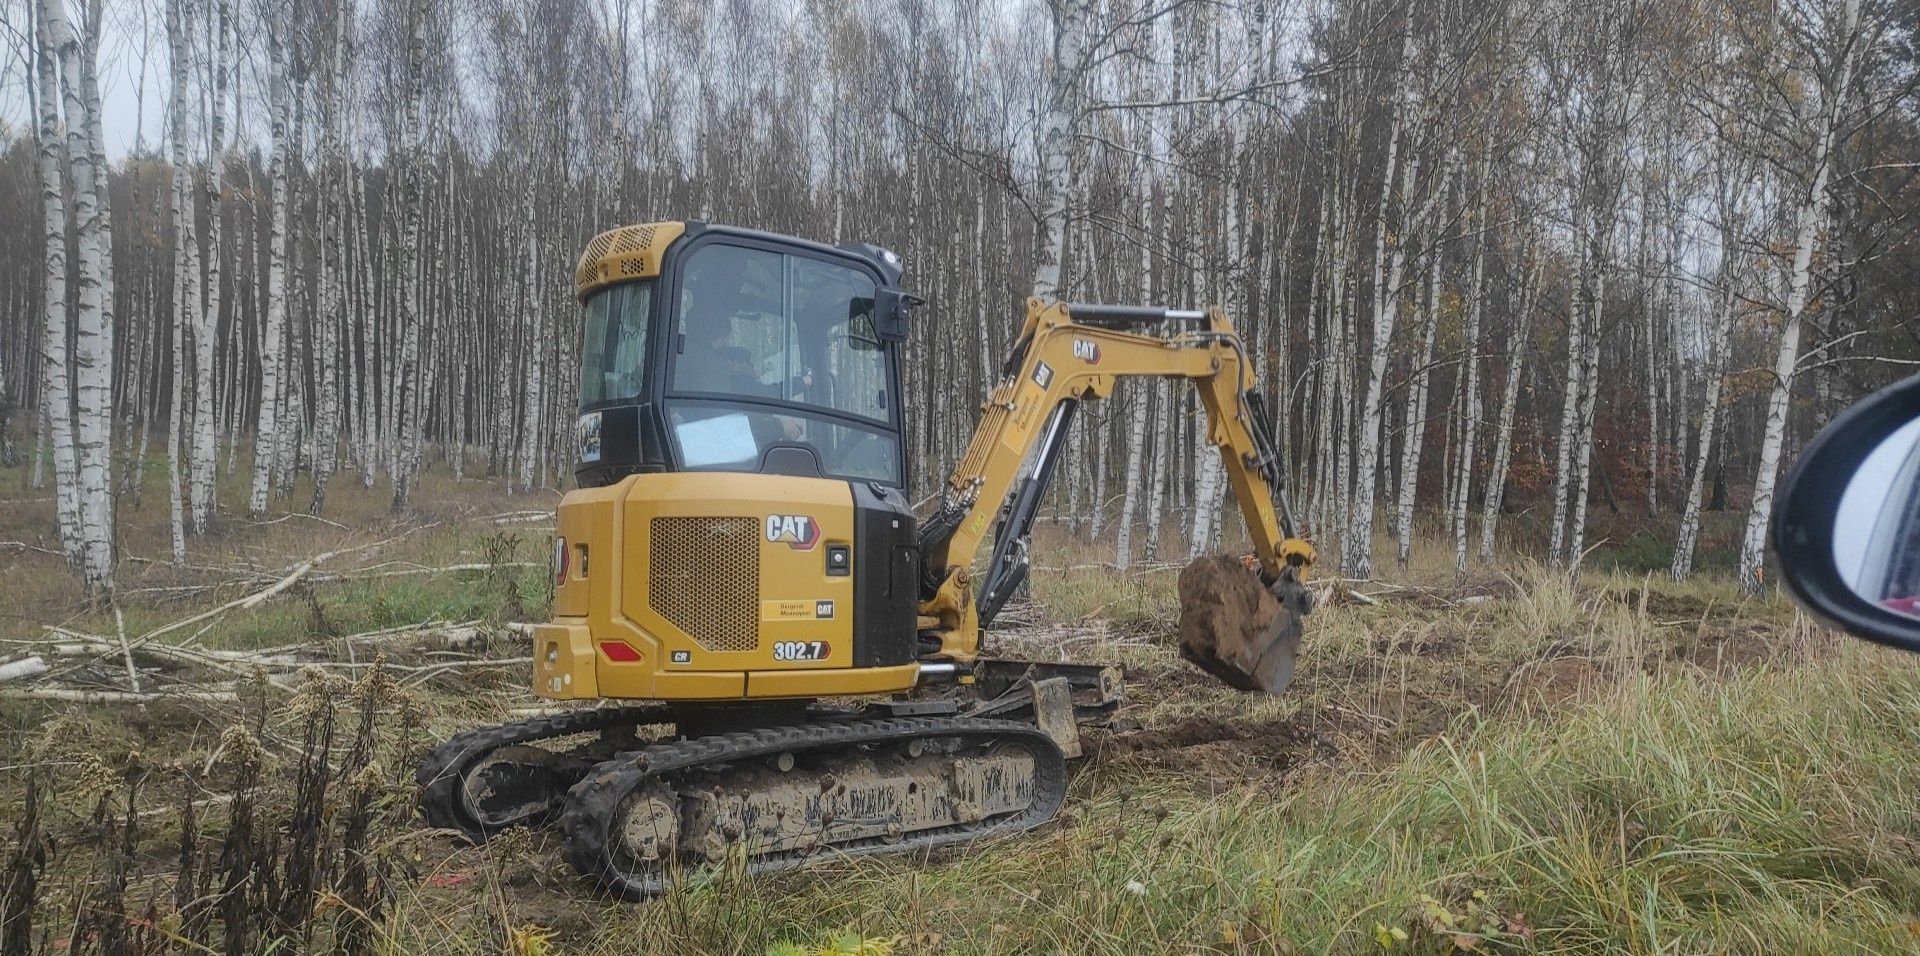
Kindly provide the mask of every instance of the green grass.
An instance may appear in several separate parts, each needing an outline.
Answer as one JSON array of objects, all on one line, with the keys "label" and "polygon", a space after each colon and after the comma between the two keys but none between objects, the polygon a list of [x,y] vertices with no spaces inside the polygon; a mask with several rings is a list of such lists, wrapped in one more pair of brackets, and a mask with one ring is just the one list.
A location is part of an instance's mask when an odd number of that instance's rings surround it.
[{"label": "green grass", "polygon": [[940,942],[926,950],[958,953],[1264,951],[1373,951],[1443,952],[1485,944],[1547,952],[1897,952],[1920,944],[1920,858],[1907,834],[1915,832],[1920,680],[1872,655],[1847,653],[1845,662],[1816,672],[1757,672],[1722,681],[1688,675],[1628,680],[1596,699],[1545,717],[1466,718],[1380,772],[1321,773],[1280,789],[1243,787],[1203,796],[1196,781],[1082,771],[1067,823],[1037,840],[970,850],[929,868],[900,863],[822,864],[807,875],[743,886],[723,880],[644,907],[611,911],[612,924],[577,941],[587,951],[672,951],[671,934],[692,932],[691,952],[753,952],[778,940],[817,943],[849,930],[864,937]]},{"label": "green grass", "polygon": [[[920,953],[1453,952],[1911,952],[1920,944],[1920,675],[1910,660],[1820,631],[1778,595],[1750,601],[1722,574],[1672,584],[1654,544],[1607,542],[1577,579],[1516,558],[1481,566],[1456,584],[1448,541],[1420,540],[1405,570],[1383,540],[1377,606],[1330,601],[1312,617],[1295,685],[1280,699],[1225,692],[1176,659],[1173,568],[1106,569],[1107,549],[1043,529],[1032,606],[1008,613],[1027,625],[1000,639],[1007,651],[1124,664],[1134,733],[1092,733],[1061,820],[1029,836],[914,859],[824,860],[802,872],[750,880],[719,873],[648,904],[618,904],[592,894],[565,867],[547,835],[526,834],[473,850],[413,827],[406,778],[415,753],[447,734],[535,703],[518,672],[451,675],[411,689],[387,716],[382,800],[394,813],[375,843],[398,868],[377,951],[659,953],[872,952]],[[236,708],[106,709],[0,702],[0,766],[43,775],[62,796],[51,821],[61,849],[46,877],[49,912],[66,915],[97,872],[89,809],[137,754],[147,768],[203,766],[233,723],[256,729],[270,746],[265,819],[282,814],[301,711],[290,699],[252,697]],[[190,549],[194,564],[276,571],[321,551],[404,535],[375,554],[343,556],[322,571],[544,560],[545,531],[495,527],[485,515],[549,504],[437,476],[413,516],[388,516],[383,491],[339,483],[325,525],[297,519],[261,524],[228,514]],[[200,639],[209,646],[258,647],[436,619],[539,619],[546,611],[545,573],[536,567],[313,582],[259,608],[227,615]],[[102,630],[111,618],[81,608],[57,556],[0,553],[14,595],[0,637],[34,640],[46,621]],[[258,585],[239,581],[185,597],[152,589],[219,578],[133,561],[122,568],[128,631],[141,631],[249,593]],[[174,838],[170,777],[148,784],[139,867],[164,910]],[[165,514],[156,495],[130,516],[122,545],[133,556],[165,553]],[[0,514],[0,538],[43,541],[41,503]],[[0,772],[0,819],[11,819],[24,774]]]}]

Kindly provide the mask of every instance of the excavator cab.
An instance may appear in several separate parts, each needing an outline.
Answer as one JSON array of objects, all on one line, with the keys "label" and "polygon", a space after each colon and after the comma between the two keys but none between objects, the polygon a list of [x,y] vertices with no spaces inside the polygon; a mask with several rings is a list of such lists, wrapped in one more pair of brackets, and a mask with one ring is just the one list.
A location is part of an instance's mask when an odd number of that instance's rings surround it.
[{"label": "excavator cab", "polygon": [[557,699],[612,697],[707,701],[812,698],[910,689],[919,677],[915,643],[918,561],[914,517],[906,501],[900,361],[906,297],[896,288],[902,268],[895,254],[870,245],[830,245],[694,221],[629,226],[600,234],[587,247],[574,277],[584,312],[575,475],[579,486],[559,506],[554,620],[540,627],[535,691]]},{"label": "excavator cab", "polygon": [[576,478],[582,488],[602,487],[640,473],[717,471],[836,479],[899,488],[904,476],[899,364],[903,306],[894,284],[902,270],[893,253],[869,245],[828,246],[746,230],[689,222],[632,226],[603,234],[589,247],[575,278],[585,312],[582,337]]}]

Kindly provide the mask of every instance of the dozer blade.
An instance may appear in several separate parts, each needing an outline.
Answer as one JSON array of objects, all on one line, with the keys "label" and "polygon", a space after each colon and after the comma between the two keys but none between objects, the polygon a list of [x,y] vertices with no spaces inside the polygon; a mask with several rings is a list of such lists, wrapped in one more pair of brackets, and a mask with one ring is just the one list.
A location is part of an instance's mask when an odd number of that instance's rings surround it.
[{"label": "dozer blade", "polygon": [[1235,689],[1280,694],[1290,682],[1302,634],[1302,619],[1308,610],[1307,593],[1288,570],[1271,588],[1263,584],[1258,574],[1236,559],[1221,554],[1198,558],[1183,569],[1178,580],[1180,649],[1183,657]]}]

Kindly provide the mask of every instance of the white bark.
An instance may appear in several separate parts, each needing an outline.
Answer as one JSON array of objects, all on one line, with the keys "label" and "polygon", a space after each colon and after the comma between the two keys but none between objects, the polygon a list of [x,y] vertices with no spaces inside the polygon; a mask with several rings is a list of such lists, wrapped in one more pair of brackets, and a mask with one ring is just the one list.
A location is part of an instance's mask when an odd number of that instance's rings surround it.
[{"label": "white bark", "polygon": [[[1194,426],[1195,498],[1189,540],[1189,556],[1197,556],[1211,551],[1219,534],[1218,519],[1225,480],[1224,468],[1217,448],[1212,441],[1210,424],[1203,415],[1196,415]],[[1244,244],[1238,212],[1243,196],[1238,175],[1233,175],[1227,189],[1224,229],[1226,244],[1226,280],[1225,303],[1228,315],[1242,320],[1239,293]]]},{"label": "white bark", "polygon": [[[341,420],[341,331],[348,328],[345,283],[348,247],[343,221],[350,173],[343,155],[346,67],[350,19],[346,4],[337,4],[328,69],[322,80],[322,107],[325,125],[321,147],[319,200],[323,209],[319,251],[319,311],[315,319],[314,361],[317,387],[311,461],[313,488],[308,510],[316,516],[323,509],[327,484],[336,468]],[[346,369],[351,380],[351,364]]]},{"label": "white bark", "polygon": [[1410,557],[1415,505],[1422,448],[1426,431],[1431,379],[1430,371],[1438,327],[1437,298],[1439,262],[1435,251],[1433,261],[1429,263],[1424,306],[1424,332],[1420,350],[1414,357],[1402,426],[1402,445],[1396,515],[1397,563],[1401,569],[1406,569]]},{"label": "white bark", "polygon": [[1173,410],[1174,397],[1168,381],[1159,378],[1155,383],[1156,395],[1156,406],[1151,473],[1145,519],[1147,523],[1147,536],[1143,558],[1149,564],[1157,559],[1161,532],[1164,522],[1163,508],[1167,498],[1166,492],[1170,465],[1168,458],[1174,424]]},{"label": "white bark", "polygon": [[[56,58],[66,124],[66,167],[71,179],[75,257],[72,283],[75,291],[70,406],[62,408],[56,398],[52,414],[72,422],[71,471],[75,545],[87,595],[94,602],[110,599],[113,582],[113,507],[111,474],[113,389],[112,260],[104,171],[95,143],[99,105],[94,70],[95,43],[82,41],[67,21],[64,0],[40,0],[43,55]],[[54,90],[43,89],[41,106],[44,121]],[[49,340],[56,330],[64,335],[64,314],[58,330],[49,323]]]},{"label": "white bark", "polygon": [[[1567,545],[1564,561],[1568,567],[1577,567],[1585,550],[1585,526],[1589,495],[1599,382],[1598,369],[1600,354],[1600,323],[1604,305],[1607,274],[1607,254],[1597,251],[1594,255],[1594,274],[1590,296],[1591,310],[1584,359],[1580,374],[1580,399],[1577,410],[1577,434],[1575,439],[1574,477]],[[1606,243],[1604,237],[1596,237],[1595,243],[1605,249]]]},{"label": "white bark", "polygon": [[1727,284],[1709,330],[1708,354],[1704,358],[1706,369],[1706,388],[1701,400],[1698,441],[1673,558],[1669,569],[1671,577],[1677,581],[1685,580],[1691,573],[1701,523],[1704,486],[1713,451],[1723,383],[1727,334],[1738,300],[1731,287],[1732,271],[1731,266],[1723,265],[1723,282]]},{"label": "white bark", "polygon": [[424,19],[431,12],[417,3],[407,4],[407,91],[402,121],[403,153],[401,208],[402,226],[395,266],[399,317],[397,371],[391,408],[395,449],[392,459],[393,511],[406,508],[418,459],[419,427],[414,409],[418,387],[419,328],[421,307],[418,274],[420,230],[423,203],[421,140],[423,129],[422,102],[424,94]]},{"label": "white bark", "polygon": [[1489,223],[1487,214],[1491,167],[1491,142],[1490,138],[1481,156],[1477,196],[1472,221],[1477,231],[1469,300],[1463,340],[1463,378],[1453,496],[1450,510],[1455,548],[1454,562],[1456,578],[1464,578],[1468,557],[1468,515],[1482,406],[1479,379],[1480,328],[1485,301],[1485,268]]},{"label": "white bark", "polygon": [[530,167],[521,195],[522,221],[526,224],[520,237],[525,273],[518,290],[520,310],[524,318],[521,324],[528,339],[528,366],[519,432],[521,436],[520,486],[529,489],[533,488],[538,457],[536,436],[545,393],[544,364],[541,359],[544,335],[543,310],[538,296],[539,250],[533,226],[535,203],[532,171]]},{"label": "white bark", "polygon": [[[1135,382],[1129,386],[1131,414],[1127,430],[1125,480],[1117,537],[1115,566],[1123,571],[1130,566],[1132,555],[1133,531],[1146,470],[1153,464],[1147,453],[1147,422],[1152,413],[1151,393],[1146,382]],[[1138,300],[1143,303],[1150,301],[1152,256],[1150,246],[1142,242],[1140,246],[1140,264],[1137,277]]]},{"label": "white bark", "polygon": [[1847,112],[1853,64],[1859,41],[1860,0],[1844,0],[1832,51],[1838,59],[1831,76],[1814,85],[1821,92],[1821,109],[1805,182],[1798,197],[1793,259],[1788,274],[1788,287],[1752,502],[1743,537],[1739,570],[1740,584],[1751,594],[1759,594],[1765,587],[1761,575],[1766,531],[1770,518],[1789,409],[1789,401],[1798,359],[1800,334],[1809,303],[1815,247],[1825,226],[1828,204],[1827,188],[1835,145]]},{"label": "white bark", "polygon": [[1040,120],[1039,151],[1039,181],[1036,186],[1039,198],[1038,245],[1035,258],[1032,295],[1048,299],[1061,296],[1071,198],[1070,165],[1083,103],[1089,22],[1092,12],[1089,0],[1049,0],[1053,30],[1046,105]]},{"label": "white bark", "polygon": [[282,397],[280,376],[282,336],[286,321],[286,297],[289,167],[286,118],[289,111],[288,78],[279,9],[268,13],[269,91],[270,102],[272,219],[268,253],[267,306],[261,344],[261,391],[254,445],[254,463],[249,514],[257,518],[266,512],[280,433],[278,419]]},{"label": "white bark", "polygon": [[220,273],[221,171],[224,164],[224,127],[227,47],[224,14],[217,18],[219,36],[210,38],[213,56],[213,87],[208,109],[210,154],[205,193],[208,200],[208,213],[205,281],[199,306],[192,311],[193,369],[193,409],[189,461],[189,531],[198,534],[208,531],[214,508],[217,437],[215,362],[220,303]]},{"label": "white bark", "polygon": [[1373,267],[1373,329],[1364,400],[1360,410],[1360,436],[1353,466],[1355,475],[1348,524],[1342,545],[1343,572],[1350,577],[1365,579],[1372,576],[1372,533],[1380,464],[1384,380],[1394,332],[1406,260],[1404,240],[1389,240],[1395,175],[1402,176],[1401,196],[1403,203],[1409,198],[1420,165],[1416,156],[1401,164],[1398,160],[1414,44],[1411,22],[1407,23],[1389,121],[1388,144],[1376,216]]},{"label": "white bark", "polygon": [[200,309],[198,244],[195,225],[192,173],[188,163],[190,44],[188,25],[193,17],[193,0],[172,0],[168,7],[168,29],[171,71],[170,148],[173,176],[170,213],[174,226],[174,284],[171,374],[168,439],[170,522],[172,553],[175,563],[185,563],[185,505],[182,497],[183,455],[187,442],[186,342]]},{"label": "white bark", "polygon": [[1578,412],[1585,365],[1584,357],[1588,349],[1584,292],[1588,265],[1585,253],[1586,230],[1591,227],[1586,215],[1587,206],[1576,189],[1573,199],[1575,244],[1582,258],[1568,312],[1567,361],[1555,460],[1554,511],[1548,550],[1549,562],[1558,566],[1563,560],[1569,507],[1569,490],[1573,477],[1574,444],[1578,435]]},{"label": "white bark", "polygon": [[67,206],[65,191],[65,133],[59,112],[60,95],[57,44],[43,9],[48,4],[43,0],[38,20],[36,107],[37,111],[38,167],[42,203],[43,271],[42,399],[54,468],[57,525],[63,550],[70,565],[79,568],[84,560],[78,477],[78,462],[75,445],[68,343],[70,332],[68,307]]},{"label": "white bark", "polygon": [[1538,291],[1542,282],[1546,257],[1541,254],[1527,270],[1519,296],[1519,307],[1516,311],[1516,326],[1509,341],[1501,406],[1496,430],[1494,455],[1487,478],[1483,503],[1479,556],[1483,559],[1492,558],[1506,479],[1512,456],[1512,436],[1519,390]]}]

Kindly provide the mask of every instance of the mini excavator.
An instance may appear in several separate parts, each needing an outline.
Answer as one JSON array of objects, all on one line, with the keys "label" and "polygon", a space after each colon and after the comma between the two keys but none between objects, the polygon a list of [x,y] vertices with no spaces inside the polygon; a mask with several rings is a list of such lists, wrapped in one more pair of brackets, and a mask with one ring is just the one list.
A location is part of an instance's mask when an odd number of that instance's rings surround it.
[{"label": "mini excavator", "polygon": [[1272,424],[1241,341],[1223,312],[1032,301],[968,447],[939,495],[916,512],[904,495],[910,461],[902,366],[909,311],[924,302],[901,289],[901,258],[871,244],[830,245],[690,220],[625,226],[594,237],[574,276],[584,310],[575,489],[557,507],[552,620],[533,628],[533,691],[546,699],[600,704],[463,733],[432,750],[416,773],[425,821],[478,842],[507,828],[557,824],[569,863],[618,895],[647,898],[687,874],[738,863],[751,873],[792,867],[814,856],[909,852],[1025,830],[1051,819],[1065,798],[1067,758],[1080,755],[1077,723],[1110,711],[1121,697],[1117,669],[993,658],[982,635],[1028,576],[1030,530],[1080,403],[1109,396],[1120,377],[1157,376],[1193,382],[1254,548],[1251,560],[1215,559],[1270,609],[1257,628],[1190,640],[1183,612],[1183,654],[1233,687],[1278,693],[1292,673],[1313,549],[1293,533]]}]

